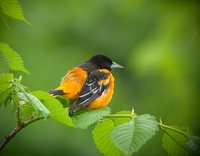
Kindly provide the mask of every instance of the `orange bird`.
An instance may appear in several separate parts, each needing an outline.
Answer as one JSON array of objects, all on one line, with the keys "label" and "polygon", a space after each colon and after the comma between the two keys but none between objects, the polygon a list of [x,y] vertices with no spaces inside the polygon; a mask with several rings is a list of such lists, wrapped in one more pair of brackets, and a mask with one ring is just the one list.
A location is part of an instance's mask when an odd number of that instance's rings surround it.
[{"label": "orange bird", "polygon": [[82,107],[86,107],[90,109],[94,109],[99,108],[105,106],[111,101],[114,89],[114,78],[111,72],[113,68],[123,68],[122,66],[112,61],[111,59],[104,55],[100,54],[99,54],[90,58],[89,60],[82,64],[69,70],[67,74],[64,77],[60,84],[60,86],[50,92],[50,94],[55,95],[53,96],[59,95],[63,96],[70,100],[72,104],[69,109],[69,116],[72,116],[74,112]]}]

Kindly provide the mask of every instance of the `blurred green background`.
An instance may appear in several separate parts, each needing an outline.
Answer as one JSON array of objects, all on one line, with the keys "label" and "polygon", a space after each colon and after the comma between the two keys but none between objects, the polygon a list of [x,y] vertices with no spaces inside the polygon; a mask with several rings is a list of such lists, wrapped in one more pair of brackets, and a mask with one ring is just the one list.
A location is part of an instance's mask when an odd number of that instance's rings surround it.
[{"label": "blurred green background", "polygon": [[[124,70],[118,70],[112,71],[116,79],[116,87],[112,102],[110,104],[113,113],[122,110],[131,110],[133,106],[135,110],[138,114],[148,113],[156,116],[157,118],[162,117],[163,122],[170,125],[176,125],[190,127],[195,135],[200,135],[200,101],[199,103],[200,94],[200,20],[199,1],[161,1],[155,0],[151,1],[143,0],[81,0],[77,1],[63,0],[58,1],[54,0],[36,0],[32,1],[20,0],[22,6],[26,17],[32,24],[32,26],[10,19],[9,22],[11,28],[9,31],[1,21],[0,26],[0,41],[7,43],[21,55],[31,75],[24,75],[23,83],[32,90],[41,90],[48,91],[58,86],[60,80],[66,73],[72,67],[82,63],[96,53],[101,53],[110,57],[116,62],[124,66]],[[97,156],[102,154],[97,150],[92,138],[92,132],[93,126],[86,130],[69,128],[62,124],[49,119],[46,121],[40,121],[29,126],[16,136],[14,140],[2,151],[1,155],[10,156],[10,155],[21,156],[29,155],[38,156],[47,155],[51,156],[58,155],[79,155],[84,156],[93,155]],[[146,155],[152,156],[159,155],[167,155],[161,146],[161,131],[155,137],[146,143],[138,153],[134,154],[139,156]],[[0,107],[0,138],[2,138],[15,127],[14,113],[10,112],[11,109]]]}]

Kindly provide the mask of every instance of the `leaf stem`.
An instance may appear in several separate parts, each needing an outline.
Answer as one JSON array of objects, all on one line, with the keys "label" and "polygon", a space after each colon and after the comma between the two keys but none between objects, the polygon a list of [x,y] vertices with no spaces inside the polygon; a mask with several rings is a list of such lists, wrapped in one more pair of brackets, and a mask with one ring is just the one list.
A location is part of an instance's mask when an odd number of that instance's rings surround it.
[{"label": "leaf stem", "polygon": [[129,114],[112,114],[105,117],[108,118],[128,118],[132,119],[134,116],[135,115]]},{"label": "leaf stem", "polygon": [[161,130],[165,133],[173,140],[181,147],[186,151],[190,153],[192,152],[189,150],[180,143],[170,134],[164,129],[166,128],[172,130],[184,136],[188,139],[189,139],[189,136],[184,132],[180,130],[170,126],[162,124],[163,123],[158,123],[158,125],[159,125]]},{"label": "leaf stem", "polygon": [[160,129],[165,133],[173,140],[181,147],[188,152],[191,153],[191,151],[190,151],[180,143],[170,134],[163,128]]},{"label": "leaf stem", "polygon": [[189,139],[189,138],[188,134],[180,130],[170,126],[164,124],[160,122],[158,124],[160,128],[166,132],[165,128],[169,129],[183,135],[184,136],[188,139]]}]

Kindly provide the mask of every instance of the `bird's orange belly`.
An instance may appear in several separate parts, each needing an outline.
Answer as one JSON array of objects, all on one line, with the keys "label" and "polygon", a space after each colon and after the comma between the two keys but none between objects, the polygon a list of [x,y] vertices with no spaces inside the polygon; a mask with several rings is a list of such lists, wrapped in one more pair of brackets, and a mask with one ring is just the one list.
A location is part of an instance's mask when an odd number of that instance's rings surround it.
[{"label": "bird's orange belly", "polygon": [[110,85],[108,90],[102,95],[98,98],[92,102],[87,106],[89,109],[94,109],[102,107],[108,105],[112,98],[114,89],[114,78],[111,76]]}]

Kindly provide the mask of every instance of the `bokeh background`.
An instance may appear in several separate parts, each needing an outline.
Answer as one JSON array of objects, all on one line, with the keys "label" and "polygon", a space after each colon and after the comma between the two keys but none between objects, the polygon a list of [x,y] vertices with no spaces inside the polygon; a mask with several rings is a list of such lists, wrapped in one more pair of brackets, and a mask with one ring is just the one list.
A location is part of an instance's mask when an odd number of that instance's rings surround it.
[{"label": "bokeh background", "polygon": [[[32,26],[13,20],[8,21],[10,25],[11,29],[7,29],[1,21],[0,26],[0,40],[7,43],[21,55],[31,75],[24,75],[23,83],[32,90],[39,90],[48,91],[58,86],[60,80],[70,68],[83,62],[96,53],[101,53],[113,58],[114,61],[124,66],[124,69],[115,70],[113,73],[116,79],[116,84],[115,93],[112,101],[110,105],[113,113],[122,110],[131,110],[133,106],[135,110],[138,114],[148,113],[156,116],[158,120],[161,117],[164,123],[171,125],[176,125],[189,127],[195,135],[200,135],[200,100],[200,67],[199,63],[200,59],[200,6],[198,0],[183,1],[133,0],[81,0],[77,1],[65,0],[37,0],[31,1],[21,0],[19,1],[23,8],[26,18],[31,22]],[[92,138],[92,132],[93,126],[86,130],[74,129],[49,119],[46,121],[40,121],[29,126],[16,136],[14,140],[2,151],[1,155],[9,156],[12,155],[18,156],[33,155],[41,156],[46,155],[52,156],[57,155],[79,155],[84,156],[93,155],[98,156],[103,155],[97,150]],[[133,154],[137,156],[147,155],[151,156],[160,155],[167,155],[161,146],[161,131],[156,136],[143,146],[139,153]],[[9,108],[0,107],[0,138],[2,139],[15,125],[14,115]]]}]

